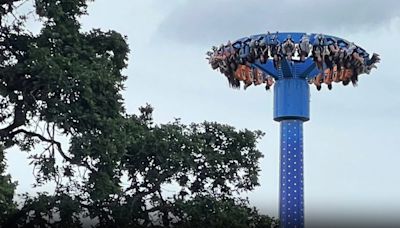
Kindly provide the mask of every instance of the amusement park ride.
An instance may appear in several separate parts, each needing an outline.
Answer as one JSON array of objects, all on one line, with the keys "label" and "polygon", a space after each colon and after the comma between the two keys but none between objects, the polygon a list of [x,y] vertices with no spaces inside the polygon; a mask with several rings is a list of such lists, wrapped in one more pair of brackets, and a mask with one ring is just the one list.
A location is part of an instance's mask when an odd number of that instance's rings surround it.
[{"label": "amusement park ride", "polygon": [[375,64],[380,61],[379,55],[375,53],[371,56],[362,48],[352,43],[337,37],[319,34],[293,33],[273,33],[263,34],[246,37],[219,47],[213,47],[211,51],[207,52],[209,62],[213,69],[217,69],[226,76],[231,87],[238,88],[243,84],[245,90],[248,86],[265,84],[267,91],[274,85],[274,120],[280,122],[280,202],[279,209],[280,227],[304,227],[303,167],[303,122],[310,120],[310,99],[309,84],[314,84],[319,91],[323,83],[331,90],[333,82],[337,83],[357,85],[359,74],[369,74],[372,68],[376,68]]}]

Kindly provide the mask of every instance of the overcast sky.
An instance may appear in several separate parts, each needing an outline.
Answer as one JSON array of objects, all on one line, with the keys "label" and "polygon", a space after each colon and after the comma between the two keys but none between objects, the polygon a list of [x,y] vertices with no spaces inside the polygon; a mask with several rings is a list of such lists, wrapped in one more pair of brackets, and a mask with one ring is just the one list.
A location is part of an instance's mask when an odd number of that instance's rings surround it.
[{"label": "overcast sky", "polygon": [[[205,59],[205,53],[210,47],[246,36],[273,31],[320,32],[338,36],[354,42],[371,53],[375,52],[381,55],[382,61],[371,75],[362,75],[358,87],[335,85],[332,91],[311,89],[311,121],[304,124],[305,202],[306,219],[315,214],[327,215],[331,213],[349,218],[360,217],[393,218],[400,222],[400,160],[400,91],[399,65],[396,58],[400,50],[400,0],[376,1],[338,1],[287,0],[273,1],[249,0],[176,0],[172,1],[158,0],[97,0],[89,6],[89,15],[81,19],[85,30],[93,28],[112,29],[128,36],[131,52],[124,95],[128,112],[136,114],[138,106],[148,102],[155,107],[155,118],[158,123],[167,122],[178,116],[186,123],[208,120],[230,124],[238,128],[260,129],[267,133],[259,144],[259,148],[265,156],[262,160],[261,186],[248,195],[252,204],[263,212],[274,216],[278,216],[279,164],[279,124],[272,120],[272,92],[266,92],[263,87],[250,87],[247,91],[230,89],[224,76],[212,70]],[[9,171],[19,182],[18,192],[31,191],[32,173],[30,168],[23,169],[25,155],[14,153],[8,156],[10,163]]]}]

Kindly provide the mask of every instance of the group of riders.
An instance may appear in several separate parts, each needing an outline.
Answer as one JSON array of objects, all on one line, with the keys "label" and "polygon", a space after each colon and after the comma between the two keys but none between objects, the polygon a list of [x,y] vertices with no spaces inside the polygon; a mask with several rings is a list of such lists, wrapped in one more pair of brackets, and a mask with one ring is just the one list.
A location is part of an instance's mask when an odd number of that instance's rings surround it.
[{"label": "group of riders", "polygon": [[300,62],[304,62],[310,56],[319,70],[317,75],[310,75],[308,82],[314,84],[319,91],[323,82],[332,90],[332,82],[340,82],[344,85],[352,84],[356,86],[358,79],[358,75],[365,73],[369,74],[372,68],[376,68],[375,64],[380,61],[379,55],[374,53],[371,57],[362,49],[354,44],[346,41],[320,35],[316,35],[312,44],[309,36],[305,33],[297,44],[289,34],[283,42],[278,41],[278,33],[274,34],[269,34],[256,37],[243,39],[234,43],[229,42],[225,45],[219,47],[213,47],[211,51],[207,52],[209,62],[213,69],[219,69],[227,78],[231,86],[235,88],[239,88],[242,81],[245,89],[252,84],[259,85],[264,83],[267,90],[274,84],[274,78],[253,65],[254,63],[265,64],[272,59],[275,68],[279,69],[283,60]]}]

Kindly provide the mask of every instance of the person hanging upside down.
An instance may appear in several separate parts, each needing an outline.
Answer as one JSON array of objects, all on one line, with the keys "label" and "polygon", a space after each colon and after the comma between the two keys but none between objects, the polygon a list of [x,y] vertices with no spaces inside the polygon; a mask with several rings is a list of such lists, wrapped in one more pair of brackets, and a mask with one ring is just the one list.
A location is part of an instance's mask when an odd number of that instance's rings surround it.
[{"label": "person hanging upside down", "polygon": [[300,58],[300,61],[304,62],[305,60],[308,56],[311,50],[311,46],[309,36],[305,34],[302,37],[298,46]]},{"label": "person hanging upside down", "polygon": [[321,85],[323,77],[323,74],[321,73],[319,73],[315,78],[313,82],[319,92],[321,89]]},{"label": "person hanging upside down", "polygon": [[252,67],[247,67],[246,70],[247,70],[245,82],[244,80],[244,89],[246,89],[253,84],[255,76],[254,71]]},{"label": "person hanging upside down", "polygon": [[266,83],[265,89],[268,91],[274,83],[274,80],[272,76],[268,75],[264,78],[264,83]]},{"label": "person hanging upside down", "polygon": [[350,80],[353,74],[353,73],[352,69],[346,68],[343,70],[342,83],[342,84],[346,86],[347,85],[350,83]]},{"label": "person hanging upside down", "polygon": [[257,68],[254,68],[256,72],[255,74],[256,76],[254,83],[254,85],[259,85],[263,83],[263,79],[265,75],[265,73],[261,70]]},{"label": "person hanging upside down", "polygon": [[339,81],[340,83],[340,76],[338,70],[338,66],[336,65],[334,65],[333,70],[333,75],[332,77],[334,82],[338,83]]},{"label": "person hanging upside down", "polygon": [[333,89],[332,88],[332,86],[333,76],[332,78],[333,69],[331,70],[330,68],[326,68],[328,69],[325,69],[324,74],[324,78],[323,82],[326,84],[327,84],[329,90]]}]

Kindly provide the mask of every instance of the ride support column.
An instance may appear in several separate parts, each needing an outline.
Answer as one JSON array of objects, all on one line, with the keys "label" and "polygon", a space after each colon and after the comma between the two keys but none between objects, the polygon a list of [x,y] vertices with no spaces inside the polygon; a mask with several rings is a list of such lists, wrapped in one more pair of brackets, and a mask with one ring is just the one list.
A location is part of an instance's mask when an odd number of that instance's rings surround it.
[{"label": "ride support column", "polygon": [[290,228],[294,227],[299,228],[304,228],[304,212],[303,155],[303,122],[309,121],[309,86],[305,79],[289,77],[278,79],[274,87],[274,120],[280,122],[280,188],[279,211],[280,227],[285,228]]}]

